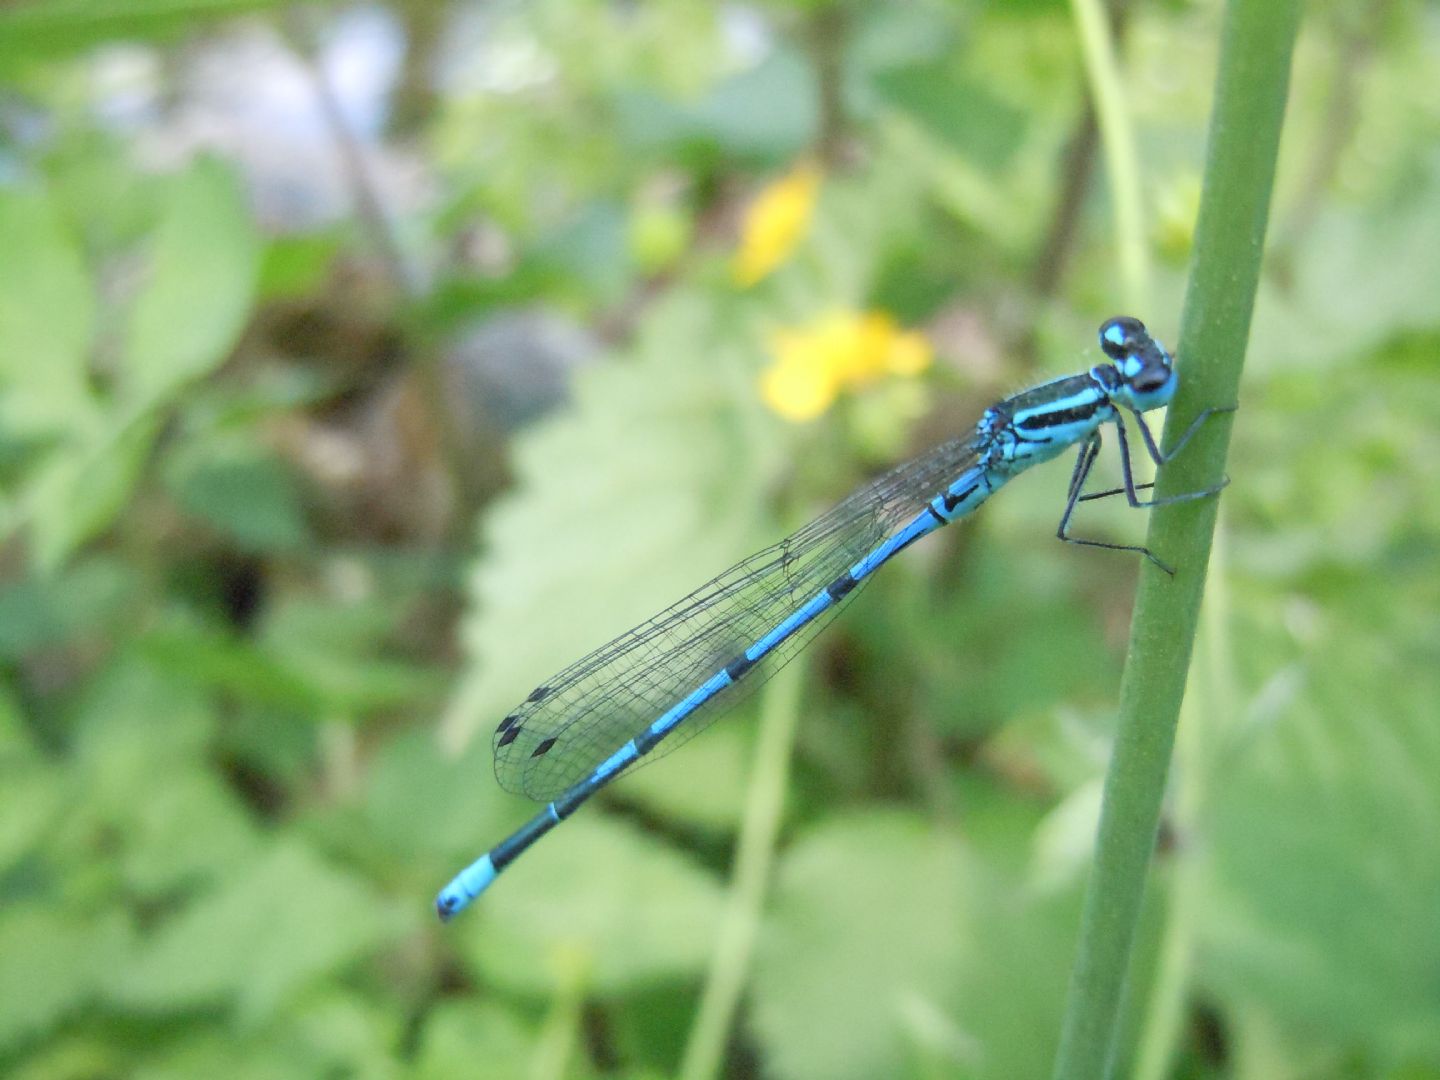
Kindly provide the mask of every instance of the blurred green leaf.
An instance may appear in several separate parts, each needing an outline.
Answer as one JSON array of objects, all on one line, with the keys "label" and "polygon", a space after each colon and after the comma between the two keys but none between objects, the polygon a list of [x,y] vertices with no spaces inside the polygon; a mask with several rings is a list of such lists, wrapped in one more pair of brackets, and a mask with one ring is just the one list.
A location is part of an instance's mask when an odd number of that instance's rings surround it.
[{"label": "blurred green leaf", "polygon": [[0,585],[0,657],[16,660],[35,650],[67,644],[78,644],[115,633],[119,621],[134,602],[135,571],[108,555],[83,559],[57,573],[33,576]]},{"label": "blurred green leaf", "polygon": [[287,466],[275,456],[252,445],[209,445],[192,454],[172,456],[166,478],[175,500],[183,510],[203,520],[233,541],[240,549],[259,552],[292,550],[303,545],[309,536],[301,508],[299,488]]},{"label": "blurred green leaf", "polygon": [[628,827],[593,812],[567,823],[505,873],[504,881],[487,894],[467,922],[456,922],[463,949],[484,976],[499,986],[535,996],[549,995],[579,972],[584,984],[599,995],[611,996],[681,976],[696,976],[708,960],[722,898],[718,883],[678,853]]},{"label": "blurred green leaf", "polygon": [[162,402],[180,386],[215,369],[225,359],[247,317],[259,269],[260,243],[240,187],[229,169],[215,160],[203,159],[176,178],[149,254],[148,280],[135,301],[125,345],[123,369],[127,399],[138,406]]},{"label": "blurred green leaf", "polygon": [[[490,727],[542,679],[691,590],[753,548],[768,519],[763,503],[766,479],[776,471],[777,430],[760,412],[735,324],[738,314],[689,291],[679,291],[652,311],[632,357],[589,370],[577,380],[573,407],[523,434],[515,445],[516,491],[495,506],[486,518],[486,556],[475,567],[471,587],[477,606],[464,631],[473,664],[445,719],[446,738],[453,746]],[[612,448],[601,457],[594,447]]]},{"label": "blurred green leaf", "polygon": [[523,1076],[529,1074],[538,1033],[533,1026],[505,1007],[492,1003],[457,1003],[443,1003],[428,1013],[422,1035],[414,1074],[417,1080],[445,1080],[472,1074],[479,1061],[494,1076]]},{"label": "blurred green leaf", "polygon": [[1341,652],[1319,653],[1307,665],[1302,695],[1272,723],[1231,746],[1204,851],[1206,896],[1195,908],[1203,913],[1205,979],[1238,1005],[1260,1004],[1289,1023],[1366,1047],[1379,1057],[1415,1055],[1440,1068],[1440,828],[1440,730],[1433,721],[1440,690],[1433,666],[1421,676],[1367,650],[1342,646]]},{"label": "blurred green leaf", "polygon": [[26,501],[36,561],[42,569],[52,571],[62,565],[80,546],[108,527],[125,505],[146,464],[162,424],[158,414],[142,414],[127,420],[106,420],[84,434],[75,445],[55,454],[36,474]]},{"label": "blurred green leaf", "polygon": [[124,937],[112,917],[91,922],[32,907],[6,907],[0,920],[0,1056],[42,1033],[48,1027],[87,1005],[102,971],[119,960],[118,949]]},{"label": "blurred green leaf", "polygon": [[[759,945],[754,978],[754,1027],[775,1073],[787,1080],[892,1077],[910,1075],[905,1065],[923,1052],[931,1021],[954,1016],[955,992],[968,946],[957,934],[977,896],[960,845],[911,817],[892,814],[833,821],[805,836],[784,854],[775,886],[770,918]],[[957,1028],[942,1039],[967,1058],[979,1048],[950,1020],[939,1026]],[[949,1067],[975,1063],[962,1059]]]},{"label": "blurred green leaf", "polygon": [[378,601],[338,602],[298,597],[270,609],[261,632],[261,645],[273,657],[309,685],[329,710],[354,711],[408,704],[440,692],[442,685],[435,673],[399,658],[386,655],[386,635],[393,627],[397,613]]},{"label": "blurred green leaf", "polygon": [[44,190],[0,187],[0,312],[0,441],[60,434],[83,422],[94,410],[88,383],[89,352],[94,332],[94,295],[80,249]]},{"label": "blurred green leaf", "polygon": [[193,29],[197,17],[235,15],[276,6],[280,0],[20,0],[0,11],[0,60],[11,62],[32,57],[38,53],[71,53],[109,39],[163,36]]},{"label": "blurred green leaf", "polygon": [[982,169],[998,172],[1008,165],[1026,137],[1026,114],[991,94],[980,84],[956,75],[946,60],[927,64],[889,70],[875,77],[875,85],[882,102],[909,115],[927,132]]},{"label": "blurred green leaf", "polygon": [[622,136],[628,145],[646,151],[668,146],[697,150],[712,149],[725,155],[774,165],[804,151],[814,140],[818,125],[818,102],[812,73],[806,61],[789,50],[779,49],[752,67],[722,80],[698,102],[680,104],[649,93],[627,92],[618,96],[614,104],[619,116]]},{"label": "blurred green leaf", "polygon": [[484,834],[485,823],[499,820],[514,801],[489,780],[492,768],[489,745],[477,741],[460,756],[444,754],[432,732],[411,731],[390,740],[375,756],[366,788],[365,820],[374,837],[402,856],[431,851],[457,860],[475,857],[488,839]]},{"label": "blurred green leaf", "polygon": [[275,844],[263,859],[241,868],[221,887],[171,920],[137,946],[134,957],[110,976],[106,993],[117,1004],[130,1008],[160,1011],[223,1004],[234,1006],[242,1022],[254,1023],[271,1016],[284,1001],[308,983],[351,962],[396,935],[403,923],[385,909],[366,886],[332,867],[295,842]]},{"label": "blurred green leaf", "polygon": [[1051,1057],[1066,983],[1079,897],[1075,890],[1040,898],[998,875],[957,839],[909,815],[874,813],[832,821],[806,835],[785,855],[755,973],[755,1030],[777,1075],[793,1080],[955,1075],[1002,1078],[1044,1075]]},{"label": "blurred green leaf", "polygon": [[640,805],[669,821],[689,823],[710,830],[732,830],[738,825],[754,756],[753,727],[747,717],[729,717],[685,746],[685,751],[658,769],[642,769],[626,777],[622,792],[625,800]]}]

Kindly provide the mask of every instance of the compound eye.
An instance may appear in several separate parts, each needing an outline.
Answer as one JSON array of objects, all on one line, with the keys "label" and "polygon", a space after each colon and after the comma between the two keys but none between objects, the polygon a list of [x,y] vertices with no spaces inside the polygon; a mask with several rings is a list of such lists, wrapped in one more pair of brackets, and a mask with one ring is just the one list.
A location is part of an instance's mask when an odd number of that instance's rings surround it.
[{"label": "compound eye", "polygon": [[1131,388],[1141,394],[1149,394],[1161,389],[1170,377],[1169,369],[1157,366],[1144,369],[1131,380]]},{"label": "compound eye", "polygon": [[1101,348],[1111,360],[1121,360],[1131,353],[1134,343],[1146,336],[1145,326],[1138,320],[1127,316],[1119,316],[1108,320],[1100,327],[1099,336]]}]

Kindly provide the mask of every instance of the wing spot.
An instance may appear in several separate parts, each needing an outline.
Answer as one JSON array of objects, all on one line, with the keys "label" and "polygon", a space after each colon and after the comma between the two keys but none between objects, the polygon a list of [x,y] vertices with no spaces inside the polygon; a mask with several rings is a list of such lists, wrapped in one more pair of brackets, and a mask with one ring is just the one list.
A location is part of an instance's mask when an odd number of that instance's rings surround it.
[{"label": "wing spot", "polygon": [[501,721],[496,730],[496,734],[503,734],[519,720],[518,714],[509,714]]},{"label": "wing spot", "polygon": [[539,757],[548,752],[556,743],[558,737],[549,737],[538,744],[532,753],[532,758]]},{"label": "wing spot", "polygon": [[536,703],[541,701],[551,693],[551,687],[542,685],[531,692],[527,699],[527,703]]},{"label": "wing spot", "polygon": [[505,747],[512,743],[519,735],[522,729],[521,725],[517,724],[512,726],[502,734],[497,743],[498,747]]}]

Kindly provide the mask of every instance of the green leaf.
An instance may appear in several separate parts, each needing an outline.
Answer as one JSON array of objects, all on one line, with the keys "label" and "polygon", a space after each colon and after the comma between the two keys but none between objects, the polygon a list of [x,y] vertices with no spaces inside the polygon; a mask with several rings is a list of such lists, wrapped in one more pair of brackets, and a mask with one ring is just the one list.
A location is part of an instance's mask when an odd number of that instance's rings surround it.
[{"label": "green leaf", "polygon": [[460,756],[444,754],[432,733],[414,731],[390,740],[375,756],[366,787],[364,807],[366,826],[375,840],[412,859],[416,852],[435,852],[454,860],[473,858],[490,838],[483,833],[487,823],[502,820],[515,802],[489,780],[491,770],[490,746],[476,741]]},{"label": "green leaf", "polygon": [[60,573],[32,576],[0,586],[0,657],[17,660],[34,651],[69,644],[81,644],[116,632],[118,620],[133,610],[136,570],[106,556],[80,560]]},{"label": "green leaf", "polygon": [[441,689],[437,676],[406,661],[385,656],[386,635],[393,627],[396,613],[382,602],[328,602],[297,598],[269,609],[261,634],[263,648],[276,662],[305,681],[329,708],[351,711],[390,706],[404,706]]},{"label": "green leaf", "polygon": [[743,354],[737,357],[737,312],[682,291],[650,313],[633,357],[589,370],[576,381],[574,407],[547,423],[528,429],[515,445],[516,489],[493,507],[485,523],[486,553],[471,577],[476,610],[463,629],[473,663],[444,721],[452,746],[486,730],[549,675],[651,615],[754,549],[756,536],[773,532],[764,503],[766,480],[776,472],[777,428],[759,409]]},{"label": "green leaf", "polygon": [[0,911],[0,1053],[15,1048],[86,1005],[93,992],[98,973],[115,962],[123,936],[115,920],[104,920],[90,924],[39,908],[8,907]]},{"label": "green leaf", "polygon": [[483,975],[498,984],[543,997],[574,978],[569,973],[578,967],[591,990],[611,996],[678,977],[698,975],[707,962],[720,911],[720,890],[715,880],[660,843],[593,812],[569,822],[520,859],[455,927],[464,935],[463,946]]},{"label": "green leaf", "polygon": [[1026,115],[987,91],[982,85],[954,74],[948,60],[886,71],[875,78],[874,85],[882,101],[910,116],[928,133],[977,166],[989,172],[1000,172],[1010,163],[1026,136]]},{"label": "green leaf", "polygon": [[1041,898],[999,875],[953,836],[907,814],[884,812],[830,822],[802,838],[784,857],[754,975],[754,1027],[775,1075],[791,1080],[954,1075],[1001,1078],[1043,1075],[1051,1054],[1065,989],[1078,902],[1076,891]]},{"label": "green leaf", "polygon": [[397,934],[402,923],[382,907],[367,888],[293,842],[280,842],[262,860],[247,867],[210,896],[176,917],[138,947],[133,960],[114,971],[106,987],[109,997],[122,1006],[155,1010],[185,1009],[218,1004],[233,1004],[243,1021],[253,1022],[268,1016],[300,988],[349,963]]},{"label": "green leaf", "polygon": [[87,383],[88,354],[94,333],[94,296],[79,246],[64,225],[47,193],[37,190],[0,188],[0,345],[0,441],[63,432],[94,409]]},{"label": "green leaf", "polygon": [[197,17],[234,15],[278,6],[278,0],[88,0],[31,0],[0,9],[0,57],[10,62],[32,58],[38,53],[71,53],[113,38],[158,37],[193,31]]},{"label": "green leaf", "polygon": [[1440,688],[1431,669],[1421,674],[1347,638],[1306,664],[1302,694],[1273,724],[1232,747],[1204,850],[1205,895],[1194,907],[1203,914],[1203,959],[1206,981],[1238,1008],[1261,1007],[1298,1030],[1322,1031],[1331,1042],[1369,1047],[1378,1054],[1422,1057],[1440,1067],[1440,832],[1440,731],[1433,722]]},{"label": "green leaf", "polygon": [[450,1080],[458,1076],[473,1075],[480,1061],[489,1075],[497,1076],[523,1076],[530,1073],[538,1032],[516,1014],[496,1002],[467,1000],[443,1004],[428,1013],[421,1037],[414,1076],[418,1080]]},{"label": "green leaf", "polygon": [[744,801],[754,753],[753,725],[746,716],[728,718],[698,739],[686,744],[684,752],[657,769],[642,769],[628,776],[621,791],[625,800],[639,804],[667,821],[685,822],[711,830],[732,830],[737,826]]},{"label": "green leaf", "polygon": [[180,386],[215,369],[224,360],[244,324],[258,275],[260,244],[238,183],[228,169],[213,160],[201,160],[176,180],[150,251],[147,283],[134,304],[122,362],[127,398],[136,405],[150,405],[167,400]]},{"label": "green leaf", "polygon": [[915,819],[895,814],[832,822],[803,838],[785,854],[775,886],[770,920],[760,943],[754,975],[754,1027],[775,1074],[788,1080],[866,1080],[907,1075],[906,1066],[940,1018],[954,1015],[955,987],[967,949],[956,930],[967,923],[976,896],[959,844]]},{"label": "green leaf", "polygon": [[74,791],[59,769],[39,761],[8,759],[4,752],[4,740],[0,736],[0,876],[21,858],[38,847],[48,826],[60,817]]},{"label": "green leaf", "polygon": [[301,508],[298,486],[290,470],[280,459],[255,445],[211,445],[190,454],[173,457],[166,475],[171,492],[182,510],[206,521],[209,525],[233,540],[243,551],[268,552],[293,550],[303,545],[309,536]]},{"label": "green leaf", "polygon": [[77,548],[106,529],[125,504],[144,469],[162,422],[157,414],[141,414],[129,420],[104,421],[73,445],[55,453],[35,475],[26,498],[26,511],[29,521],[37,565],[49,571],[59,567]]}]

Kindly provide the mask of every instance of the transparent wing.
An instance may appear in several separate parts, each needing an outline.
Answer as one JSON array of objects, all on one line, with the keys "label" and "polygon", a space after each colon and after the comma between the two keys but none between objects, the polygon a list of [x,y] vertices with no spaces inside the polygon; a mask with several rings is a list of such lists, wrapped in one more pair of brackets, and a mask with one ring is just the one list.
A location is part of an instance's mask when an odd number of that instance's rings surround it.
[{"label": "transparent wing", "polygon": [[[879,477],[788,538],[749,557],[643,623],[566,668],[536,690],[501,722],[494,739],[496,777],[505,789],[547,802],[575,783],[882,542],[976,460],[974,439],[953,439]],[[680,745],[746,697],[795,655],[859,588],[775,648],[737,683],[699,707],[641,763],[656,759]]]}]

